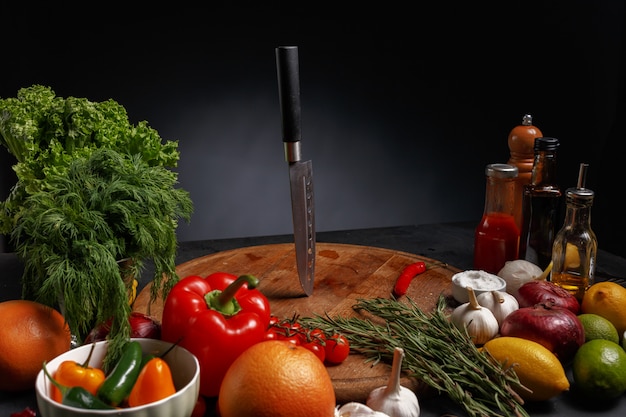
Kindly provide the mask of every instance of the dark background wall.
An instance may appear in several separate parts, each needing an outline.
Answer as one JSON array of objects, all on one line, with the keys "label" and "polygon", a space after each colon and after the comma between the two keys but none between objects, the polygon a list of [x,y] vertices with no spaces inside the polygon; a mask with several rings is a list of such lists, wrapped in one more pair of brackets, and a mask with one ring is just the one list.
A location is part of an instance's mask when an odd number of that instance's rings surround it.
[{"label": "dark background wall", "polygon": [[[2,40],[0,98],[15,96],[19,88],[35,84],[49,85],[60,96],[86,97],[95,101],[112,98],[125,106],[133,123],[145,119],[166,139],[180,141],[180,185],[189,191],[196,207],[193,220],[179,227],[180,241],[292,233],[287,168],[282,149],[274,51],[276,45],[299,45],[304,156],[313,160],[318,231],[442,222],[479,221],[484,203],[484,165],[508,160],[507,133],[529,112],[545,135],[560,138],[559,181],[563,189],[575,185],[580,162],[590,163],[587,185],[596,192],[592,223],[602,248],[625,255],[624,245],[617,239],[626,233],[626,222],[617,200],[624,180],[621,154],[624,146],[624,0],[578,1],[507,2],[486,6],[456,1],[406,8],[387,3],[370,10],[325,5],[295,6],[285,1],[250,7],[213,3],[191,8],[179,2],[164,9],[154,5],[133,11],[111,4],[85,13],[63,9],[57,4],[38,6],[23,4],[4,7],[0,35]],[[2,151],[2,192],[11,185],[10,158]]]}]

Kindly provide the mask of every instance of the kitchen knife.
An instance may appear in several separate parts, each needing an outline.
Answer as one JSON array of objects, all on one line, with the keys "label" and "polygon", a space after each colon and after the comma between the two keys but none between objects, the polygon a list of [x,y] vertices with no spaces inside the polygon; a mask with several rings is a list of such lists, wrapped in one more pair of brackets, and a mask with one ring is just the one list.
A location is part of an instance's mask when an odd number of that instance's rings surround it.
[{"label": "kitchen knife", "polygon": [[282,120],[282,132],[285,156],[289,169],[296,262],[300,283],[307,296],[313,294],[315,263],[315,245],[316,241],[315,232],[313,183],[311,160],[302,161],[301,142],[301,114],[298,48],[295,46],[276,47],[276,57],[279,97]]}]

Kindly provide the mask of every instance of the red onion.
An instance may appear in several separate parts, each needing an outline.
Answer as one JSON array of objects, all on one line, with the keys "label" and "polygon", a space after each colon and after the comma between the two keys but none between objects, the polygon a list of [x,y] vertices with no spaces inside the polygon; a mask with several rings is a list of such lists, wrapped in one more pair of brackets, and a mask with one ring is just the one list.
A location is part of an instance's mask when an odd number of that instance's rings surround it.
[{"label": "red onion", "polygon": [[[131,327],[131,338],[143,338],[160,339],[161,333],[161,325],[149,316],[139,312],[132,311],[129,320]],[[84,342],[85,344],[94,342],[104,340],[110,331],[111,320],[108,321],[97,326],[89,333]]]},{"label": "red onion", "polygon": [[576,315],[580,310],[580,304],[573,294],[561,287],[549,281],[538,280],[528,282],[522,285],[518,290],[516,296],[520,307],[530,307],[536,304],[544,304],[563,307],[568,309]]},{"label": "red onion", "polygon": [[575,314],[567,308],[542,304],[537,304],[531,307],[523,307],[509,314],[502,322],[500,328],[500,336],[512,336],[534,341],[542,345],[552,352],[564,363],[572,360],[577,350],[585,341],[584,329],[581,322]]}]

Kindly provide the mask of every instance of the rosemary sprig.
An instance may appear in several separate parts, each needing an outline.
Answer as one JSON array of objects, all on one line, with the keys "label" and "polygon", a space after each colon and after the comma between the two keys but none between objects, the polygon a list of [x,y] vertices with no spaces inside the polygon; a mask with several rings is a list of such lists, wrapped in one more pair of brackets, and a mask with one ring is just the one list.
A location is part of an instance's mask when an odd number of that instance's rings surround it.
[{"label": "rosemary sprig", "polygon": [[478,350],[467,334],[453,325],[447,316],[445,297],[440,296],[432,314],[425,314],[410,298],[406,304],[389,298],[358,299],[354,310],[371,314],[372,318],[354,317],[334,317],[317,315],[313,317],[302,318],[301,321],[330,332],[340,332],[349,338],[351,349],[366,356],[368,361],[392,363],[394,347],[402,347],[406,355],[403,367],[409,376],[417,378],[440,392],[444,392],[471,416],[506,416],[527,417],[527,413],[522,406],[524,402],[512,387],[523,387],[512,368],[504,368],[494,359]]}]

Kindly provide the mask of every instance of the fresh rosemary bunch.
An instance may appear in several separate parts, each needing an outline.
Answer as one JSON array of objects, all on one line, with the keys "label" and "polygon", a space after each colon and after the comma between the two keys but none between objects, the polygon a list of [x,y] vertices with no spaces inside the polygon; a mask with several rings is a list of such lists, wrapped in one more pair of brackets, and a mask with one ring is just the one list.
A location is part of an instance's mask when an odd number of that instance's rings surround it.
[{"label": "fresh rosemary bunch", "polygon": [[402,347],[406,355],[403,366],[408,375],[419,379],[438,391],[445,393],[471,416],[529,416],[523,407],[523,401],[512,387],[521,387],[520,381],[512,368],[505,369],[492,358],[478,350],[467,334],[453,325],[447,316],[445,297],[441,295],[433,312],[427,315],[409,298],[407,304],[390,298],[358,299],[353,309],[365,313],[369,313],[369,317],[332,317],[318,315],[301,319],[301,321],[329,332],[342,332],[349,340],[351,349],[364,355],[371,361],[391,363],[395,347]]}]

